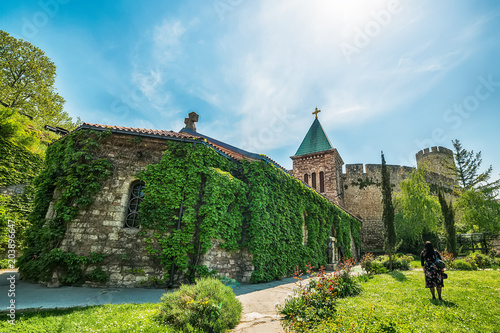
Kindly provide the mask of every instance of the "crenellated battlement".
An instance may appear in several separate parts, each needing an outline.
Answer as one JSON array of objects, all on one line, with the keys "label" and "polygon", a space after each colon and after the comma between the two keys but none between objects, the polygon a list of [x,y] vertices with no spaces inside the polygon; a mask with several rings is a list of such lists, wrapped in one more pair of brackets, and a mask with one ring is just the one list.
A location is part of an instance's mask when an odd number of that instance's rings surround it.
[{"label": "crenellated battlement", "polygon": [[[442,177],[449,178],[452,184],[456,178],[452,170],[454,169],[454,154],[452,150],[439,146],[435,146],[419,151],[416,155],[417,168],[425,168],[428,172],[433,173]],[[434,180],[438,182],[438,177]]]},{"label": "crenellated battlement", "polygon": [[[365,164],[367,165],[361,163],[357,164],[345,164],[345,173],[342,174],[345,176],[380,176],[382,168],[382,164]],[[413,167],[397,165],[386,165],[389,170],[391,174],[407,175],[413,171]]]},{"label": "crenellated battlement", "polygon": [[430,148],[426,148],[416,153],[416,157],[417,163],[421,158],[429,156],[429,154],[438,155],[438,154],[447,155],[447,157],[453,157],[453,151],[447,148],[440,146],[434,146]]}]

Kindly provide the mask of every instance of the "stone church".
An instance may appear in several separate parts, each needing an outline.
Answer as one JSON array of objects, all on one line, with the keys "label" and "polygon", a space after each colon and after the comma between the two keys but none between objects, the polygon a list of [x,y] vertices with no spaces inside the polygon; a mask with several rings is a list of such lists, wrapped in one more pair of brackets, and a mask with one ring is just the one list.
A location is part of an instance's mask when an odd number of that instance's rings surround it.
[{"label": "stone church", "polygon": [[[140,230],[139,208],[145,194],[145,183],[138,179],[138,173],[151,165],[158,165],[170,142],[189,145],[202,145],[236,164],[246,161],[269,165],[296,185],[292,189],[295,194],[303,195],[308,200],[302,211],[276,213],[301,226],[285,231],[286,237],[291,237],[294,243],[286,244],[284,251],[302,253],[313,261],[334,267],[344,254],[359,258],[360,249],[359,238],[361,221],[341,205],[339,187],[333,174],[341,173],[342,160],[332,145],[324,146],[325,142],[329,143],[317,119],[298,152],[294,164],[303,162],[301,173],[310,175],[311,179],[303,182],[270,158],[262,154],[251,153],[197,132],[195,124],[198,120],[198,115],[192,111],[185,120],[186,126],[178,132],[83,123],[75,132],[84,133],[88,131],[107,132],[111,134],[98,146],[97,154],[110,162],[113,167],[112,174],[104,183],[90,206],[79,211],[78,215],[67,223],[64,235],[58,246],[62,252],[85,256],[95,253],[103,254],[106,258],[97,265],[91,264],[84,269],[86,274],[99,269],[110,278],[105,282],[84,281],[87,286],[123,286],[130,287],[156,284],[157,278],[166,275],[167,271],[154,256],[148,255],[148,238],[153,236],[152,230]],[[227,251],[220,247],[217,239],[212,239],[212,248],[197,259],[197,265],[203,265],[209,270],[216,270],[219,275],[235,279],[241,282],[250,282],[253,276],[268,268],[255,266],[254,252],[243,244],[235,250]],[[56,217],[56,203],[61,191],[56,188],[44,220],[49,221]],[[64,279],[64,271],[55,270],[47,284],[51,286],[59,286]],[[309,163],[320,156],[337,158],[321,166]],[[274,275],[273,278],[285,277],[296,267],[294,263],[288,263],[285,270]],[[170,285],[184,281],[183,271],[168,275],[172,278]],[[342,224],[347,226],[342,235],[337,235],[337,228]],[[327,207],[334,215],[328,215],[317,208]],[[256,216],[255,220],[265,220],[267,212],[263,211],[263,216]],[[266,228],[281,228],[270,221]],[[309,234],[317,235],[317,240],[310,240]],[[253,205],[251,198],[247,198],[249,207]],[[241,235],[247,234],[242,225]],[[318,186],[314,185],[317,172]],[[321,142],[315,144],[319,137]]]},{"label": "stone church", "polygon": [[[314,113],[316,117],[299,147],[295,155],[290,157],[293,161],[293,175],[320,193],[339,206],[344,208],[362,221],[361,238],[363,252],[380,252],[383,248],[382,198],[381,187],[381,164],[345,164],[340,154],[332,144],[325,132],[317,116],[320,110],[316,109]],[[432,183],[451,189],[457,180],[451,175],[445,166],[454,165],[453,153],[449,148],[435,147],[427,148],[416,153],[417,168],[424,167],[429,171],[428,180]],[[413,167],[396,165],[387,165],[390,171],[391,183],[395,192],[400,190],[399,185],[413,171]]]},{"label": "stone church", "polygon": [[[246,151],[197,132],[195,124],[198,120],[198,114],[191,112],[185,122],[186,126],[178,132],[83,123],[76,131],[108,131],[111,135],[99,152],[114,165],[113,176],[106,181],[90,207],[82,212],[68,224],[59,247],[61,251],[84,255],[92,253],[104,253],[107,257],[105,265],[101,267],[110,278],[105,284],[86,281],[87,286],[137,286],[148,285],[152,277],[165,275],[165,269],[146,250],[146,236],[141,235],[138,220],[140,203],[144,196],[145,184],[137,179],[137,174],[149,165],[159,163],[166,148],[166,143],[173,141],[189,144],[202,144],[235,163],[242,161],[260,161],[273,166],[295,182],[316,200],[331,206],[336,216],[331,230],[312,230],[322,237],[317,246],[325,263],[334,267],[344,253],[350,253],[357,259],[362,251],[371,251],[382,248],[381,165],[345,164],[340,154],[330,141],[318,119],[319,110],[315,109],[313,123],[292,159],[294,170],[288,171],[267,156]],[[248,283],[257,270],[265,268],[254,266],[253,253],[243,246],[233,251],[222,250],[215,239],[212,248],[199,258],[199,264],[216,271],[221,275]],[[430,171],[435,173],[438,180],[450,181],[439,168],[440,162],[453,160],[452,151],[442,147],[434,147],[416,153],[417,165],[426,164]],[[294,239],[301,239],[300,244],[293,245],[290,250],[308,251],[308,228],[321,228],[322,222],[331,217],[319,216],[316,227],[306,226],[306,212],[301,211],[300,226]],[[411,167],[390,165],[391,181],[397,191],[401,182],[412,171]],[[338,235],[334,225],[347,222],[347,236]],[[54,217],[54,201],[57,196],[57,189],[46,215],[46,221]],[[59,285],[61,276],[55,271],[49,285]],[[183,279],[180,273],[175,276],[179,282]],[[97,268],[90,265],[88,270]],[[342,244],[339,237],[343,237]]]}]

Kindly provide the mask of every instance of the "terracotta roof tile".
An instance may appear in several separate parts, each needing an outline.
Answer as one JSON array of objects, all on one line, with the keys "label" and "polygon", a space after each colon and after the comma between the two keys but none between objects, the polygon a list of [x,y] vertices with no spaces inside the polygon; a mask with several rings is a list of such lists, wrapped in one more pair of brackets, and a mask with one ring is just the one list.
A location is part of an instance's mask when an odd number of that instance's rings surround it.
[{"label": "terracotta roof tile", "polygon": [[136,134],[143,134],[147,135],[158,136],[182,138],[193,138],[193,136],[188,134],[165,130],[159,130],[151,129],[137,128],[117,126],[106,125],[86,123],[83,123],[82,127],[92,127],[100,129],[108,129],[121,132],[128,132]]},{"label": "terracotta roof tile", "polygon": [[114,132],[136,134],[152,136],[160,138],[169,138],[167,137],[175,138],[190,139],[203,141],[210,145],[221,152],[230,157],[239,161],[245,157],[243,155],[233,151],[215,143],[208,140],[204,140],[204,138],[200,136],[188,133],[180,132],[182,133],[171,131],[165,130],[161,130],[138,128],[126,127],[97,124],[85,123],[79,128],[102,129],[104,130],[109,129]]}]

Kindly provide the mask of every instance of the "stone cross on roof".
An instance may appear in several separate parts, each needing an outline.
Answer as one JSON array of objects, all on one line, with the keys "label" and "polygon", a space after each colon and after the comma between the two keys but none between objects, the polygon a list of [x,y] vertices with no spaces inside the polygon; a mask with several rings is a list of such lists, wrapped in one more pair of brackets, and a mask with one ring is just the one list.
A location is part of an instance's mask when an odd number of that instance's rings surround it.
[{"label": "stone cross on roof", "polygon": [[317,114],[322,111],[320,110],[316,107],[314,112],[311,113],[314,114],[316,119],[318,118]]},{"label": "stone cross on roof", "polygon": [[184,122],[186,126],[184,127],[187,129],[191,129],[195,131],[196,131],[195,121],[196,122],[198,122],[199,116],[196,112],[193,111],[188,114],[188,118],[187,119],[186,117]]}]

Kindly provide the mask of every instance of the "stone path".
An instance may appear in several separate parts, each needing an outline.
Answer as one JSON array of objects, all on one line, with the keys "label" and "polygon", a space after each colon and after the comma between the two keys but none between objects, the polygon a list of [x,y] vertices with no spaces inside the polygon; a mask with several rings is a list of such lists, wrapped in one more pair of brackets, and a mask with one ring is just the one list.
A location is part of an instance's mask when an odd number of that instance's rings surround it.
[{"label": "stone path", "polygon": [[288,278],[280,281],[274,281],[270,283],[262,284],[268,288],[243,294],[239,294],[239,288],[235,288],[234,290],[243,306],[242,318],[239,325],[231,332],[239,333],[241,332],[248,333],[266,332],[273,333],[284,332],[281,326],[280,317],[277,313],[276,308],[276,304],[283,304],[288,295],[292,293],[296,280]]}]

